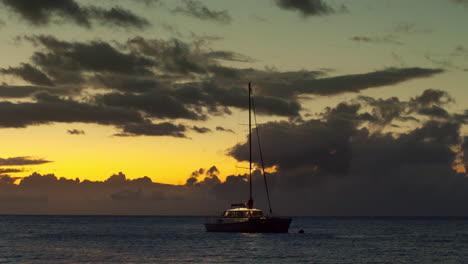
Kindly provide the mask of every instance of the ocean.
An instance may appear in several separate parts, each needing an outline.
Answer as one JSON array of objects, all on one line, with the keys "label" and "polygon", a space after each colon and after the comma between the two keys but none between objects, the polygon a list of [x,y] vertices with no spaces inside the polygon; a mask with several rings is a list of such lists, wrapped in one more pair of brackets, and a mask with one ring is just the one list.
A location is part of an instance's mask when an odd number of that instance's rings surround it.
[{"label": "ocean", "polygon": [[[294,217],[289,234],[279,234],[207,233],[203,227],[204,217],[136,216],[0,216],[0,263],[282,263],[468,263],[468,218],[420,217]],[[304,234],[297,233],[301,229],[305,230]]]}]

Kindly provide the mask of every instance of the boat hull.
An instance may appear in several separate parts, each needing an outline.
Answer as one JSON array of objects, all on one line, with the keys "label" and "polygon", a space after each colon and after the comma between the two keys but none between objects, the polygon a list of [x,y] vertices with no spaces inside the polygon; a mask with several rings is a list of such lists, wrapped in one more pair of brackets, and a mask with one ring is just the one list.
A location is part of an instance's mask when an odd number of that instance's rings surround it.
[{"label": "boat hull", "polygon": [[207,232],[230,232],[253,233],[287,233],[292,219],[288,218],[273,217],[269,218],[251,219],[246,221],[240,222],[227,222],[223,221],[223,218],[219,218],[217,222],[213,223],[205,223],[205,227]]}]

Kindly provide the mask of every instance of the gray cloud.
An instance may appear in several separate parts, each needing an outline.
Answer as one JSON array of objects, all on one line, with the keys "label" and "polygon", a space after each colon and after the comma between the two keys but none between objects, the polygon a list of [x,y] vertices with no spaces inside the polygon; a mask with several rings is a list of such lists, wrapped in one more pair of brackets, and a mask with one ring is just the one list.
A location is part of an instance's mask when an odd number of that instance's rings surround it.
[{"label": "gray cloud", "polygon": [[289,10],[299,11],[303,16],[324,15],[328,15],[336,12],[332,7],[322,0],[275,0],[277,5],[281,8]]},{"label": "gray cloud", "polygon": [[90,28],[92,25],[91,21],[95,20],[100,23],[112,26],[129,27],[143,28],[149,25],[149,23],[146,19],[139,17],[128,10],[123,9],[119,7],[114,7],[109,10],[94,6],[90,6],[84,7],[80,5],[74,0],[61,0],[63,1],[49,0],[34,1],[26,0],[2,0],[1,3],[33,25],[42,26],[50,24],[57,17],[65,21],[70,21],[80,26]]},{"label": "gray cloud", "polygon": [[229,24],[232,19],[227,10],[212,10],[205,6],[204,4],[197,0],[182,0],[184,6],[179,6],[171,11],[175,14],[181,13],[198,19],[212,21],[223,24]]},{"label": "gray cloud", "polygon": [[0,158],[0,166],[16,166],[33,165],[37,165],[52,162],[47,160],[41,159],[35,159],[31,157],[12,157],[14,158],[9,158],[3,159],[5,158]]}]

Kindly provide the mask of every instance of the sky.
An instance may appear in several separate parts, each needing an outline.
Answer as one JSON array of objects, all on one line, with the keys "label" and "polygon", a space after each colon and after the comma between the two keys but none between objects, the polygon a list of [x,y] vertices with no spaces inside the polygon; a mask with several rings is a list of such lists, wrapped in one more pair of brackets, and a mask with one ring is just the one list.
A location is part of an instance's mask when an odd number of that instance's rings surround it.
[{"label": "sky", "polygon": [[[274,212],[292,215],[467,215],[468,179],[466,172],[468,144],[468,95],[465,91],[468,84],[468,36],[462,26],[468,24],[468,0],[254,0],[102,0],[0,0],[0,214],[110,214],[189,215],[214,214],[248,197],[247,87],[248,82],[252,82],[257,125],[253,131],[259,133],[270,185]],[[253,172],[256,206],[265,209],[265,193],[259,170]],[[254,148],[254,168],[260,168],[258,150]]]}]

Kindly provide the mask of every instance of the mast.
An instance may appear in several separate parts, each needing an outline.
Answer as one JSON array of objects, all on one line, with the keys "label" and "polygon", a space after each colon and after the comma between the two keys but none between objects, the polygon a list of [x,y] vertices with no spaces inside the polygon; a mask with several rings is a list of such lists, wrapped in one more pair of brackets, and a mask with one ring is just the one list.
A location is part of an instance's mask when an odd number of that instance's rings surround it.
[{"label": "mast", "polygon": [[252,185],[252,142],[251,123],[251,107],[252,109],[251,102],[251,82],[249,82],[248,85],[248,89],[249,97],[248,95],[249,101],[249,199],[247,203],[247,207],[250,209],[254,208],[253,207]]}]

